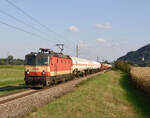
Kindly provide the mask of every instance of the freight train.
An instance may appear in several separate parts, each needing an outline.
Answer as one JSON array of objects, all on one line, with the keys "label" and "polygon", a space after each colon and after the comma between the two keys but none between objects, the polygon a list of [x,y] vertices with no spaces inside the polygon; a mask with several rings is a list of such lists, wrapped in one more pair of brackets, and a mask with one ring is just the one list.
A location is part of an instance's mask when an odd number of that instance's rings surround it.
[{"label": "freight train", "polygon": [[25,76],[24,81],[25,79],[25,84],[31,87],[43,87],[48,86],[69,80],[70,80],[76,77],[85,76],[88,74],[99,72],[100,70],[107,69],[107,67],[104,68],[104,66],[98,62],[88,60],[75,57],[73,57],[59,53],[53,52],[52,50],[48,49],[40,48],[39,52],[31,52],[31,53],[26,55],[25,58]]}]

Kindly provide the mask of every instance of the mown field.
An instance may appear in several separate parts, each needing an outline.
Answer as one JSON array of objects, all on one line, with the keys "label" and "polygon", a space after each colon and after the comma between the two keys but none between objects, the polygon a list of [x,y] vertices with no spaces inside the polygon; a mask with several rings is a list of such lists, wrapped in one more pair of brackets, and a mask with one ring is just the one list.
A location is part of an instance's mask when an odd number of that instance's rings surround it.
[{"label": "mown field", "polygon": [[126,74],[119,71],[109,71],[103,75],[97,76],[83,82],[78,86],[71,92],[57,99],[51,103],[40,108],[38,108],[32,113],[24,117],[27,118],[149,118],[150,114],[150,110],[149,108],[150,104],[149,100],[145,97],[143,93],[135,89],[130,78]]},{"label": "mown field", "polygon": [[[16,90],[22,88],[22,86],[17,88],[13,88],[15,89],[11,88],[11,87],[15,85],[24,84],[24,68],[23,64],[22,66],[11,66],[1,65],[0,68],[0,94],[9,92],[13,90]],[[10,87],[10,89],[2,89],[6,87]]]}]

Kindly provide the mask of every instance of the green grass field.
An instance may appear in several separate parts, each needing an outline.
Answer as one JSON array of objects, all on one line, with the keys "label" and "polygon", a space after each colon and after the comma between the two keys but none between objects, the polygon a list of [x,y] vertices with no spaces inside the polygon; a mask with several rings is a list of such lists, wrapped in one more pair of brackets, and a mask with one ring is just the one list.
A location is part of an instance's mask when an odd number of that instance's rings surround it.
[{"label": "green grass field", "polygon": [[20,84],[24,82],[24,67],[22,66],[0,66],[0,87],[3,86],[7,86],[15,84]]},{"label": "green grass field", "polygon": [[[0,88],[6,87],[9,86],[18,85],[16,84],[24,84],[24,66],[7,66],[5,65],[3,66],[4,65],[0,66]],[[20,87],[14,89],[0,90],[0,94],[7,93],[11,91],[12,91],[22,88],[22,86]]]},{"label": "green grass field", "polygon": [[121,72],[117,71],[109,71],[103,75],[97,76],[83,82],[71,92],[57,99],[51,103],[40,108],[37,108],[36,111],[24,117],[27,118],[149,118],[150,114],[150,108],[149,110],[150,102],[146,98],[143,93],[140,92],[136,90],[133,86],[130,78],[125,74]]}]

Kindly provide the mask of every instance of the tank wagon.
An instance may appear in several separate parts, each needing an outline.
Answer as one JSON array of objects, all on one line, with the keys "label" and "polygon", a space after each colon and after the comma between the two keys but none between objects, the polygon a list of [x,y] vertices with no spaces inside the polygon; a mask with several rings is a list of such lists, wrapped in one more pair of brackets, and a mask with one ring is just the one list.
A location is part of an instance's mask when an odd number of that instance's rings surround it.
[{"label": "tank wagon", "polygon": [[73,79],[74,77],[85,76],[85,75],[94,73],[99,72],[101,68],[101,64],[97,62],[70,56],[59,53],[58,53],[51,51],[53,50],[40,48],[39,52],[31,52],[31,53],[26,55],[25,58],[25,78],[24,78],[26,85],[30,86],[31,87],[41,87],[48,86],[59,83],[65,81]]},{"label": "tank wagon", "polygon": [[101,71],[106,70],[112,68],[112,65],[108,64],[101,64],[101,70],[100,68]]}]

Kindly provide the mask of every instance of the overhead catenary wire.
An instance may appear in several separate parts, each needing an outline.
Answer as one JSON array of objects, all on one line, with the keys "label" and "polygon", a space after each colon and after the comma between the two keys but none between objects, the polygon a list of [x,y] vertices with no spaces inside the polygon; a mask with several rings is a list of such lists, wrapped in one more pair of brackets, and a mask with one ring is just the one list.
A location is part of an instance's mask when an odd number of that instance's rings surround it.
[{"label": "overhead catenary wire", "polygon": [[[1,13],[17,21],[18,22],[19,22],[25,25],[26,26],[31,28],[39,32],[39,33],[43,33],[42,34],[47,36],[48,37],[50,36],[46,33],[31,25],[21,20],[14,16],[13,16],[2,10],[0,10],[0,14]],[[55,41],[56,41],[56,40],[55,39]]]},{"label": "overhead catenary wire", "polygon": [[[22,9],[9,0],[5,0],[6,2],[15,8],[26,16],[31,20],[33,21],[44,28],[50,32],[52,32],[56,34],[57,36],[61,37],[61,40],[63,38],[64,40],[64,37],[58,33],[52,30],[47,26],[43,24],[39,21],[30,15]],[[72,49],[72,48],[67,45],[67,48]],[[58,39],[60,43],[61,42],[62,44],[62,41]],[[55,39],[57,40],[56,37]],[[69,39],[69,41],[70,41],[70,40]]]},{"label": "overhead catenary wire", "polygon": [[38,34],[28,31],[25,30],[16,26],[11,25],[2,21],[0,21],[0,23],[9,27],[17,30],[28,34],[34,36],[38,37],[40,39],[50,41],[49,39],[45,38]]},{"label": "overhead catenary wire", "polygon": [[16,5],[12,2],[8,0],[4,0],[19,11],[21,12],[31,20],[38,24],[49,31],[49,32],[53,32],[54,33],[58,35],[56,36],[62,37],[60,34],[52,30],[47,26],[43,24],[39,21],[30,15],[22,9]]},{"label": "overhead catenary wire", "polygon": [[19,22],[25,25],[26,26],[27,26],[39,32],[40,33],[44,34],[45,35],[50,36],[48,34],[40,30],[29,24],[17,18],[16,17],[9,14],[2,10],[0,10],[0,14],[1,13],[17,21],[18,22]]},{"label": "overhead catenary wire", "polygon": [[[14,16],[13,16],[2,10],[0,10],[0,14],[1,13],[17,21],[18,22],[19,22],[25,25],[26,26],[27,26],[43,34],[48,36],[48,37],[50,36],[46,33],[40,30],[29,24],[21,20]],[[56,40],[55,39],[55,41],[56,41]],[[58,43],[58,42],[57,41],[57,43]]]}]

